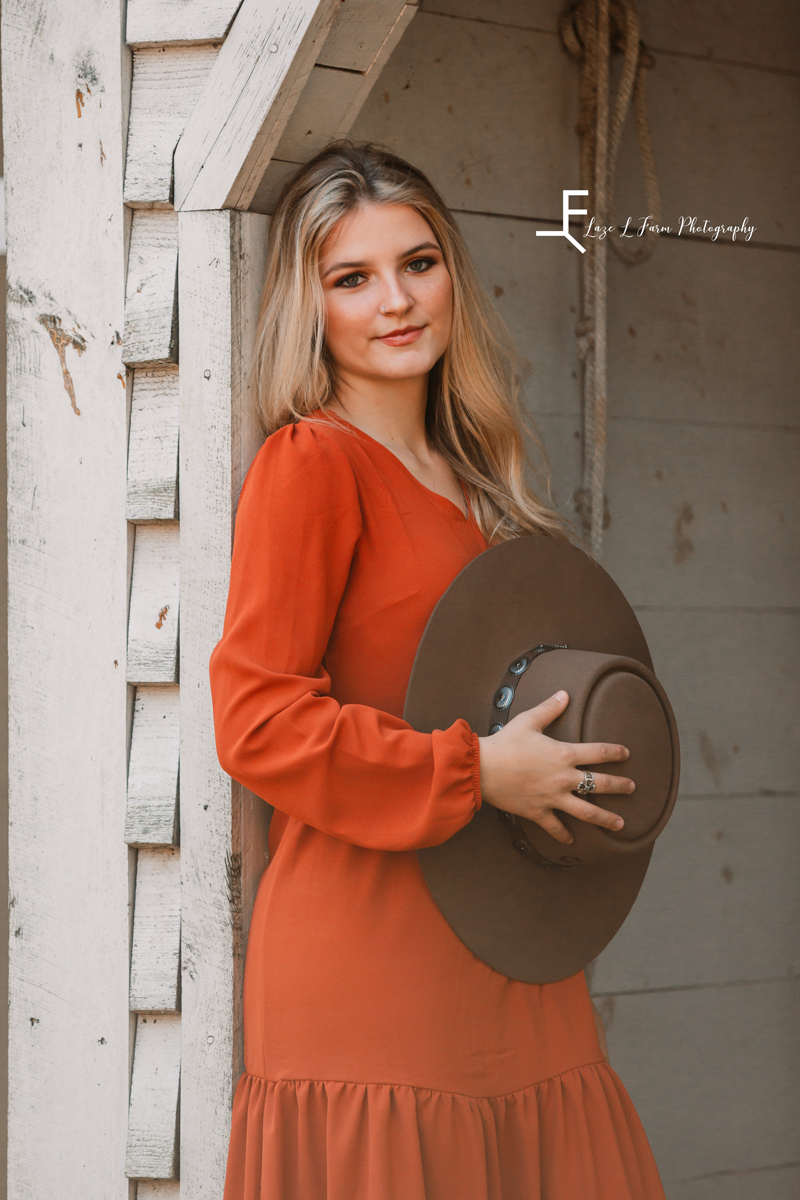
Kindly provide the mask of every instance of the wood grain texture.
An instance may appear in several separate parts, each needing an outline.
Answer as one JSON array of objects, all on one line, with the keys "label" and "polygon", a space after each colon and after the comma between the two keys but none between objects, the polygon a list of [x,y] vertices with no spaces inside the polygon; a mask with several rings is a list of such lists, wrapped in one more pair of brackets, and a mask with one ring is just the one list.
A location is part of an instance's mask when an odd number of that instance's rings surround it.
[{"label": "wood grain texture", "polygon": [[130,1178],[177,1179],[178,1157],[178,1120],[181,1050],[181,1021],[179,1015],[141,1016],[137,1019],[130,1098],[124,1174]]},{"label": "wood grain texture", "polygon": [[175,683],[177,679],[180,535],[177,523],[159,525],[141,525],[136,528],[131,586],[127,660],[127,678],[130,683]]},{"label": "wood grain texture", "polygon": [[180,1194],[180,1185],[179,1181],[140,1180],[137,1185],[136,1200],[179,1200]]},{"label": "wood grain texture", "polygon": [[[124,61],[120,6],[97,0],[42,8],[11,0],[3,5],[2,62],[8,252],[8,599],[10,868],[8,1185],[8,1200],[128,1200],[128,1186],[121,1169],[127,1116],[129,1022],[127,1001],[129,852],[120,835],[124,821],[126,700],[124,669],[127,552],[125,518],[126,395],[119,341],[123,317],[125,254],[122,197]],[[62,333],[63,362],[52,335]]]},{"label": "wood grain texture", "polygon": [[[760,1168],[800,1162],[800,1093],[796,1085],[800,1061],[800,979],[787,978],[765,982],[617,996],[596,1002],[605,1018],[611,1061],[630,1094],[643,1123],[660,1169],[667,1196],[703,1200],[702,1182],[714,1179],[726,1186],[705,1194],[705,1200],[727,1200],[731,1194],[746,1199],[781,1195],[771,1186],[775,1176],[766,1171],[759,1179]],[[741,1174],[751,1189],[728,1191],[728,1183]]]},{"label": "wood grain texture", "polygon": [[176,366],[156,368],[136,368],[133,377],[128,454],[128,474],[126,516],[129,521],[140,522],[177,519],[178,513],[177,463],[178,459],[179,413],[178,378]]},{"label": "wood grain texture", "polygon": [[220,41],[226,36],[241,0],[127,0],[126,42],[133,47],[185,44]]},{"label": "wood grain texture", "polygon": [[198,99],[218,52],[218,46],[203,44],[196,46],[161,46],[134,50],[130,119],[127,146],[124,197],[125,202],[136,207],[166,207],[172,202],[172,159],[174,150],[186,122]]},{"label": "wood grain texture", "polygon": [[[315,65],[282,134],[271,161],[266,168],[249,205],[251,212],[272,213],[284,182],[299,164],[307,161],[331,141],[346,137],[405,29],[417,11],[416,5],[400,5],[384,6],[380,13],[384,19],[382,39],[363,74],[348,70]],[[336,19],[330,37],[335,34],[340,17]],[[369,28],[375,35],[376,25],[374,20]]]},{"label": "wood grain texture", "polygon": [[149,848],[139,850],[137,858],[135,902],[131,959],[131,973],[129,1001],[131,1011],[139,1013],[177,1012],[180,1007],[180,923],[181,911],[179,850],[172,848]]},{"label": "wood grain texture", "polygon": [[184,905],[182,941],[183,1015],[182,1187],[196,1200],[219,1200],[224,1177],[233,1085],[241,1069],[240,1031],[235,999],[240,988],[245,897],[252,897],[253,880],[242,881],[242,860],[252,876],[264,869],[264,842],[258,847],[258,833],[266,821],[267,806],[242,794],[220,768],[214,749],[213,720],[207,668],[208,658],[221,633],[227,592],[235,502],[241,481],[260,440],[254,415],[245,402],[243,381],[251,347],[264,260],[267,221],[262,217],[227,212],[180,214],[180,319],[186,352],[180,378],[182,425],[180,472],[182,503],[181,550],[182,590],[182,627],[181,850]]},{"label": "wood grain texture", "polygon": [[177,843],[178,833],[179,717],[179,691],[177,687],[138,686],[135,697],[128,774],[125,841],[134,846],[172,845]]},{"label": "wood grain texture", "polygon": [[175,212],[142,210],[134,212],[131,232],[126,283],[125,318],[122,353],[124,362],[131,366],[159,365],[177,362],[177,301],[176,288],[177,266],[177,220]]},{"label": "wood grain texture", "polygon": [[322,65],[366,73],[380,54],[389,32],[395,25],[405,5],[405,0],[343,0],[317,60]]},{"label": "wood grain texture", "polygon": [[247,208],[311,69],[338,8],[339,0],[278,0],[266,7],[260,0],[244,0],[175,151],[175,208],[188,210],[219,209],[227,207]]}]

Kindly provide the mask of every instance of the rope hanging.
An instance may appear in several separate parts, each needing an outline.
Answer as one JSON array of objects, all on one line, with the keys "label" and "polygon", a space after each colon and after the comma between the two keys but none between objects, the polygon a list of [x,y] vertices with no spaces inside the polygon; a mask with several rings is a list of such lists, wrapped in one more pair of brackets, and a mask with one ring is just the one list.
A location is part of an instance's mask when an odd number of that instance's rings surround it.
[{"label": "rope hanging", "polygon": [[[626,117],[632,100],[643,168],[649,219],[660,224],[661,205],[646,109],[644,72],[655,63],[639,37],[639,22],[634,0],[580,0],[562,13],[559,29],[563,47],[580,63],[579,119],[576,129],[580,139],[581,187],[589,192],[587,207],[597,226],[607,227],[614,213],[614,190],[617,158]],[[603,238],[588,238],[582,261],[581,313],[576,331],[582,368],[583,416],[583,485],[577,494],[578,512],[587,531],[592,554],[599,559],[603,529],[608,523],[604,490],[606,446],[606,386],[607,302],[606,273],[607,239],[619,259],[630,266],[646,261],[654,250],[658,234],[649,229],[634,240],[623,239],[616,227]],[[622,71],[612,114],[609,101],[609,67],[611,52],[623,53]]]}]

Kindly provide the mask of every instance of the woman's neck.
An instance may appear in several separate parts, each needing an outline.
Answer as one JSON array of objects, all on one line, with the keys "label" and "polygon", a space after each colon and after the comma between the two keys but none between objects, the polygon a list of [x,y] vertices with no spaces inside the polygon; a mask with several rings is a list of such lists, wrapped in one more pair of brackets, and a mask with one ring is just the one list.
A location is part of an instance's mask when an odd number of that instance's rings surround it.
[{"label": "woman's neck", "polygon": [[344,418],[361,431],[394,451],[425,457],[428,446],[425,421],[428,379],[427,375],[414,379],[382,380],[341,377],[337,380],[335,397],[327,407]]}]

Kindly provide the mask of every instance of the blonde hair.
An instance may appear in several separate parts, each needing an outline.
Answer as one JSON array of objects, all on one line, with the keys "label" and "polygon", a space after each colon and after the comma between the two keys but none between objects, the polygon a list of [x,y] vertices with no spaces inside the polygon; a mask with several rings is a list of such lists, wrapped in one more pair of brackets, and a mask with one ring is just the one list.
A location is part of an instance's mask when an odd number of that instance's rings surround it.
[{"label": "blonde hair", "polygon": [[453,310],[451,343],[430,374],[426,422],[429,441],[465,485],[478,523],[487,540],[497,542],[524,534],[541,533],[567,539],[568,523],[538,498],[526,481],[526,468],[533,471],[549,496],[548,462],[541,441],[529,423],[525,430],[540,452],[545,469],[534,470],[526,455],[515,353],[507,329],[480,284],[455,219],[429,180],[404,160],[372,144],[332,143],[294,175],[282,192],[271,225],[266,277],[260,308],[251,381],[262,424],[268,434],[289,423],[311,419],[334,397],[335,371],[325,346],[325,309],[318,268],[322,247],[338,221],[361,204],[401,204],[410,206],[426,220],[437,239],[453,283]]}]

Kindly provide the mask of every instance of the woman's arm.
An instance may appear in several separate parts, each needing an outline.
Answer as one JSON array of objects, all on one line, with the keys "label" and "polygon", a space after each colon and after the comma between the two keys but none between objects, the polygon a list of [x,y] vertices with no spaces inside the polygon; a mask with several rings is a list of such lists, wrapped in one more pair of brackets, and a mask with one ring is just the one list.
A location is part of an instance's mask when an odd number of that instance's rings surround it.
[{"label": "woman's arm", "polygon": [[280,810],[345,841],[372,848],[402,850],[442,843],[470,820],[480,802],[478,740],[464,720],[431,735],[416,732],[403,720],[365,705],[340,705],[330,694],[330,679],[322,663],[362,529],[357,485],[347,456],[329,434],[306,422],[272,434],[258,454],[243,486],[238,509],[229,595],[223,635],[212,655],[210,668],[217,748],[223,769]]}]

